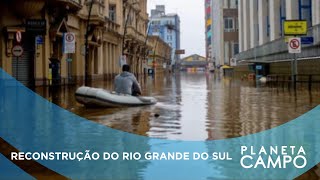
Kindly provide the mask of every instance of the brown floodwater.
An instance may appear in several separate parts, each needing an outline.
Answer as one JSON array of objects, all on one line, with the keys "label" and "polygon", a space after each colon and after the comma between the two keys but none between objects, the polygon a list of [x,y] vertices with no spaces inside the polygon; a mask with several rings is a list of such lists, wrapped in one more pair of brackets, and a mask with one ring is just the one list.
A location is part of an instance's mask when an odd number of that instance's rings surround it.
[{"label": "brown floodwater", "polygon": [[[183,72],[164,76],[148,77],[139,78],[143,91],[143,95],[157,97],[158,103],[152,106],[121,108],[87,108],[76,102],[74,95],[77,86],[69,86],[55,88],[41,87],[36,88],[36,92],[52,102],[78,115],[90,120],[112,128],[145,136],[175,140],[207,140],[222,139],[242,136],[259,132],[273,128],[292,120],[310,110],[320,104],[320,92],[319,88],[313,88],[311,92],[305,86],[299,86],[296,91],[290,90],[286,87],[269,87],[263,84],[242,80],[238,78],[224,77],[220,75],[208,74],[203,72],[195,73],[190,73]],[[112,90],[113,88],[112,80],[106,81],[94,81],[91,86]],[[155,116],[157,113],[159,117]]]}]

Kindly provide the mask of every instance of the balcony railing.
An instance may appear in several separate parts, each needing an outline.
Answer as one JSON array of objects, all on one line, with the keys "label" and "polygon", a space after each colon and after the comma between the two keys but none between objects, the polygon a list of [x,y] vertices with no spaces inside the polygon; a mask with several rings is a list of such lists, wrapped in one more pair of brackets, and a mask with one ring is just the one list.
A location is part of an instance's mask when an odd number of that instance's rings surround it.
[{"label": "balcony railing", "polygon": [[23,0],[16,0],[12,2],[14,3],[10,3],[11,5],[11,7],[15,13],[22,17],[27,18],[31,17],[41,12],[41,11],[45,5],[45,0],[31,0],[27,1]]},{"label": "balcony railing", "polygon": [[[268,42],[265,44],[248,50],[235,55],[235,57],[239,62],[239,60],[260,61],[264,62],[271,61],[276,61],[292,59],[293,57],[292,55],[288,53],[288,46],[286,42],[285,41],[285,37],[281,37],[281,38]],[[314,37],[314,43],[309,45],[303,45],[302,48],[302,53],[297,55],[298,58],[302,58],[315,57],[320,56],[320,51],[318,50],[320,43],[320,24],[317,25],[312,27],[308,30],[308,32],[307,36],[310,37]]]},{"label": "balcony railing", "polygon": [[143,43],[144,43],[146,38],[143,34],[138,32],[133,26],[128,26],[127,29],[127,36],[128,36]]},{"label": "balcony railing", "polygon": [[94,22],[102,23],[105,22],[105,8],[104,4],[103,4],[98,1],[94,1],[92,8],[91,17],[91,21]]},{"label": "balcony railing", "polygon": [[68,5],[68,7],[72,10],[80,10],[82,8],[81,1],[82,0],[53,0],[48,2],[51,2],[52,5]]},{"label": "balcony railing", "polygon": [[121,33],[119,32],[120,26],[120,25],[110,19],[109,17],[105,16],[106,28],[110,31],[118,33]]}]

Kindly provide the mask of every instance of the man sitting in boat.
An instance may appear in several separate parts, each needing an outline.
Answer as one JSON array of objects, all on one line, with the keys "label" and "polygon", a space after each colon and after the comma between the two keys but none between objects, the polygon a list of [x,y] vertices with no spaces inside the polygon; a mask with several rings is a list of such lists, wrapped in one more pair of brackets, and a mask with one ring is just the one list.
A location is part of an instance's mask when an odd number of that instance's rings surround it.
[{"label": "man sitting in boat", "polygon": [[116,93],[121,94],[125,94],[134,96],[138,96],[141,95],[141,89],[139,84],[134,74],[130,73],[130,66],[126,64],[122,66],[122,70],[123,72],[115,77],[115,82],[114,80],[115,85],[115,89]]}]

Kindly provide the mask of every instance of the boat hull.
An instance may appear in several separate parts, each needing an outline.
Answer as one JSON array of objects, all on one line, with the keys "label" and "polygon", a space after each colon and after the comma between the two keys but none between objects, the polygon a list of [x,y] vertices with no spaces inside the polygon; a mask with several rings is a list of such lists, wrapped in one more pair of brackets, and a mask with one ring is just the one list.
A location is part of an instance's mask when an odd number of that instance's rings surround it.
[{"label": "boat hull", "polygon": [[139,106],[152,105],[157,103],[156,99],[152,97],[138,97],[127,95],[122,95],[114,93],[112,93],[103,89],[87,87],[82,87],[78,88],[75,94],[76,98],[76,100],[80,103],[90,107],[124,107],[129,106],[127,107],[134,106],[132,107]]}]

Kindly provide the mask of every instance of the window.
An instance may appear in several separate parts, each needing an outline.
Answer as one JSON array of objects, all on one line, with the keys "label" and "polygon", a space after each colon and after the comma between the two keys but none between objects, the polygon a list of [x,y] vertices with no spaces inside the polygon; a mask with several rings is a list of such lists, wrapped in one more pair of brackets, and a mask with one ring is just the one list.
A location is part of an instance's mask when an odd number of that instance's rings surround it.
[{"label": "window", "polygon": [[230,9],[237,9],[238,4],[238,0],[230,0]]},{"label": "window", "polygon": [[155,25],[160,25],[161,24],[160,21],[156,20],[151,23]]},{"label": "window", "polygon": [[239,53],[239,44],[238,43],[234,43],[233,46],[233,55],[235,55]]},{"label": "window", "polygon": [[111,21],[116,22],[116,5],[110,4],[109,7],[109,17]]},{"label": "window", "polygon": [[160,32],[160,30],[159,26],[153,26],[152,31],[152,32],[156,33]]},{"label": "window", "polygon": [[286,2],[285,0],[281,0],[280,3],[280,9],[279,7],[280,13],[279,11],[280,17],[280,22],[279,20],[280,25],[280,29],[279,36],[284,36],[283,33],[284,33],[283,30],[283,26],[284,22],[286,19]]},{"label": "window", "polygon": [[224,18],[224,22],[225,32],[233,32],[234,30],[234,19],[230,17],[226,17],[228,18]]},{"label": "window", "polygon": [[311,27],[312,25],[312,8],[311,4],[312,4],[311,0],[299,0],[299,19],[304,20],[308,21],[307,22],[308,27]]}]

